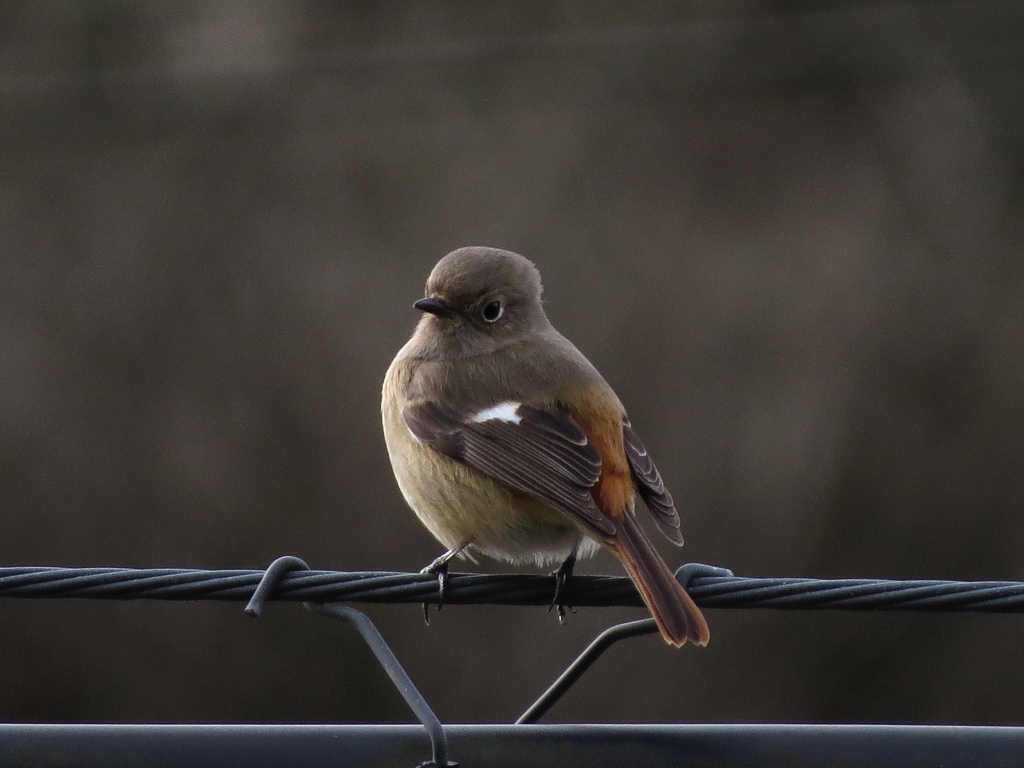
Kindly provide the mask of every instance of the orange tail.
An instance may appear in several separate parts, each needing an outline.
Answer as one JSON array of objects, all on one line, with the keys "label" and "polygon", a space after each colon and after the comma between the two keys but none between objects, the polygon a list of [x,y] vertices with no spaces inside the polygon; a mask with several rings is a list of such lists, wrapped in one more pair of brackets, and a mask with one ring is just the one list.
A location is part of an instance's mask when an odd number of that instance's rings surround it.
[{"label": "orange tail", "polygon": [[666,642],[677,647],[681,646],[688,641],[701,646],[707,645],[709,638],[709,630],[702,613],[676,579],[673,573],[639,527],[632,514],[628,512],[621,518],[616,520],[617,531],[614,540],[608,545],[621,561],[655,620],[662,635]]}]

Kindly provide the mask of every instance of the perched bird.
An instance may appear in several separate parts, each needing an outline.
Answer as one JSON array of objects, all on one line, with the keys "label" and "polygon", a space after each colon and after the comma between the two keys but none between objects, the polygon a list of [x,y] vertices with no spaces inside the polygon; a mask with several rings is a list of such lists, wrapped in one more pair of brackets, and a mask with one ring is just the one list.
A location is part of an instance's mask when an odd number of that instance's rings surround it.
[{"label": "perched bird", "polygon": [[620,559],[669,644],[706,644],[710,636],[704,617],[638,525],[633,504],[638,491],[663,534],[676,545],[683,544],[678,513],[659,473],[630,424],[622,403],[592,364],[550,324],[542,306],[540,273],[529,260],[512,252],[486,247],[465,247],[442,257],[427,279],[426,296],[413,304],[423,314],[413,335],[388,368],[383,387],[382,414],[386,444],[400,491],[421,521],[448,550],[425,569],[445,574],[452,557],[479,554],[516,564],[560,564],[559,589],[579,556],[589,556],[603,544]]}]

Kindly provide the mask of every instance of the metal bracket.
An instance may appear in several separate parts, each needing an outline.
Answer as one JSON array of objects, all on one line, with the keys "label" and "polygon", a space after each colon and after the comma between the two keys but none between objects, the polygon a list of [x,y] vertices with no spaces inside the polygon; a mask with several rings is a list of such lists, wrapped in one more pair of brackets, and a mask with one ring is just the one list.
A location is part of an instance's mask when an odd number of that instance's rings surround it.
[{"label": "metal bracket", "polygon": [[[616,625],[600,633],[590,644],[566,669],[546,691],[516,720],[516,724],[534,724],[548,712],[557,702],[609,648],[621,640],[633,637],[651,634],[658,630],[653,618]],[[689,563],[680,567],[675,573],[677,579],[686,589],[694,577],[703,576],[734,576],[731,570],[699,563]]]},{"label": "metal bracket", "polygon": [[300,558],[293,556],[283,556],[274,560],[265,571],[244,610],[247,615],[255,618],[260,615],[266,602],[275,588],[287,573],[294,570],[310,570],[308,564]]},{"label": "metal bracket", "polygon": [[514,722],[518,724],[534,724],[549,711],[552,706],[565,694],[606,650],[619,641],[631,637],[652,634],[658,630],[653,618],[616,625],[600,633],[591,643],[538,699]]},{"label": "metal bracket", "polygon": [[[458,763],[447,760],[447,739],[442,724],[414,684],[372,621],[363,613],[349,606],[336,603],[323,604],[305,603],[307,609],[334,619],[345,621],[354,625],[410,708],[425,728],[430,739],[432,750],[432,760],[423,763],[417,768],[457,768]],[[277,583],[291,570],[309,570],[308,565],[298,557],[285,556],[277,559],[268,567],[245,609],[246,614],[254,617],[258,616]]]}]

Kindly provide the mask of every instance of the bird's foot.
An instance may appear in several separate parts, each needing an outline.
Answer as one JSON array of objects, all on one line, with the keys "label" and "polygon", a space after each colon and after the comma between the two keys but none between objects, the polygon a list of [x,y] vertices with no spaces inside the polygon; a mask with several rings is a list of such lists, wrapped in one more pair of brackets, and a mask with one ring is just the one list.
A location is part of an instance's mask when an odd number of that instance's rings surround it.
[{"label": "bird's foot", "polygon": [[573,571],[577,557],[575,548],[566,559],[552,575],[555,577],[555,591],[551,605],[549,607],[548,611],[555,610],[560,624],[564,624],[566,619],[567,611],[571,613],[576,613],[575,609],[571,606],[567,606],[563,604],[561,599],[565,586]]},{"label": "bird's foot", "polygon": [[[467,545],[464,544],[449,550],[437,558],[421,570],[423,574],[432,573],[437,575],[438,585],[437,611],[441,610],[443,606],[449,578],[449,564],[452,559],[463,551]],[[429,626],[429,602],[422,603],[425,622]]]}]

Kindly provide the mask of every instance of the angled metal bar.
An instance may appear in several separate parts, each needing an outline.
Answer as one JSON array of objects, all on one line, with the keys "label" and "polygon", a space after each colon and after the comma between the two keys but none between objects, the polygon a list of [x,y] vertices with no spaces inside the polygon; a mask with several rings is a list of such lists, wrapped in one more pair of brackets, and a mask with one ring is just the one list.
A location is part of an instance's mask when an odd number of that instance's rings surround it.
[{"label": "angled metal bar", "polygon": [[[602,632],[591,643],[569,666],[543,694],[517,719],[516,724],[534,724],[549,711],[552,706],[566,693],[606,650],[619,641],[632,637],[655,633],[657,627],[653,618],[616,625]],[[688,563],[678,568],[675,573],[676,578],[684,588],[689,589],[691,581],[697,577],[733,577],[733,572],[727,569],[700,563]]]},{"label": "angled metal bar", "polygon": [[[457,768],[458,764],[447,760],[447,739],[442,724],[412,681],[372,621],[363,613],[351,607],[337,603],[324,604],[305,602],[307,609],[334,619],[347,622],[355,626],[403,698],[427,731],[432,746],[432,760],[422,763],[418,768]],[[245,609],[246,614],[257,618],[275,588],[288,573],[295,570],[309,570],[309,566],[300,558],[293,556],[282,556],[273,561],[264,573]]]},{"label": "angled metal bar", "polygon": [[516,725],[535,723],[548,712],[551,708],[579,679],[605,651],[620,640],[642,635],[651,634],[658,630],[653,618],[616,625],[600,633],[591,643],[538,699],[515,721]]},{"label": "angled metal bar", "polygon": [[365,614],[351,607],[339,604],[307,604],[307,608],[318,613],[353,624],[358,630],[397,689],[425,728],[430,738],[432,749],[432,761],[422,764],[419,768],[457,768],[458,763],[447,760],[447,738],[442,724],[413,683],[384,639],[373,623]]}]

